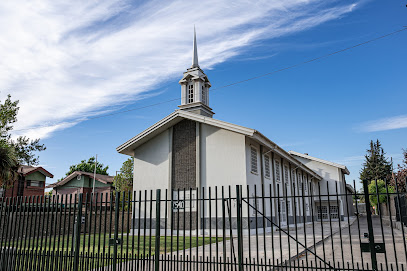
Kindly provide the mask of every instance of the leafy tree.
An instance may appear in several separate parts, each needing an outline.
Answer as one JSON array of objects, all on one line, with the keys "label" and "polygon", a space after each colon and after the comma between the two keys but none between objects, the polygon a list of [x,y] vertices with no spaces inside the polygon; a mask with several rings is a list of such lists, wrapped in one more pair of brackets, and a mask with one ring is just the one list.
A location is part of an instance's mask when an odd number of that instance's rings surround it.
[{"label": "leafy tree", "polygon": [[368,186],[368,187],[370,203],[375,206],[378,207],[378,203],[386,203],[388,195],[387,196],[387,191],[388,189],[388,193],[394,193],[394,187],[389,185],[386,187],[385,181],[381,180],[377,180],[376,184],[376,180],[372,180]]},{"label": "leafy tree", "polygon": [[[76,171],[81,171],[90,173],[94,173],[95,167],[95,157],[92,157],[87,160],[89,161],[83,160],[78,164],[70,166],[69,170],[66,174],[67,177],[69,175]],[[109,167],[108,166],[104,167],[103,163],[97,162],[96,165],[96,172],[97,174],[108,175],[107,171]]]},{"label": "leafy tree", "polygon": [[24,136],[20,136],[15,140],[11,139],[11,134],[10,134],[13,129],[13,124],[17,122],[17,117],[19,109],[18,105],[19,101],[11,101],[11,97],[9,94],[3,104],[0,100],[0,139],[5,140],[9,146],[13,147],[16,156],[18,160],[21,164],[34,165],[38,165],[39,161],[39,158],[36,154],[36,152],[44,151],[47,148],[42,144],[40,144],[39,139],[32,140]]},{"label": "leafy tree", "polygon": [[0,138],[0,187],[6,187],[10,185],[16,180],[17,176],[17,172],[19,165],[17,157],[14,148],[8,144],[6,140],[1,140]]},{"label": "leafy tree", "polygon": [[121,192],[126,192],[132,191],[133,183],[133,175],[134,161],[131,157],[129,159],[125,161],[120,169],[120,174],[117,174],[117,176],[115,176],[114,183],[115,190]]},{"label": "leafy tree", "polygon": [[397,187],[399,192],[406,192],[407,186],[406,188],[407,182],[406,184],[407,178],[407,149],[403,149],[403,160],[401,164],[398,164],[397,172],[396,173],[392,179],[391,183],[395,188],[397,184]]},{"label": "leafy tree", "polygon": [[360,180],[368,180],[369,182],[373,180],[389,180],[392,172],[391,162],[388,161],[385,157],[385,153],[378,139],[375,143],[372,139],[370,145],[370,149],[367,150],[367,154],[365,156],[365,162],[363,163],[363,167],[360,173]]},{"label": "leafy tree", "polygon": [[[120,173],[115,176],[113,185],[114,185],[116,191],[118,192],[122,192],[121,199],[119,202],[120,206],[120,208],[124,208],[124,210],[126,210],[131,206],[130,201],[132,197],[132,193],[131,192],[133,188],[133,175],[134,161],[131,157],[125,161],[120,169]],[[123,196],[124,198],[124,206],[123,203]]]}]

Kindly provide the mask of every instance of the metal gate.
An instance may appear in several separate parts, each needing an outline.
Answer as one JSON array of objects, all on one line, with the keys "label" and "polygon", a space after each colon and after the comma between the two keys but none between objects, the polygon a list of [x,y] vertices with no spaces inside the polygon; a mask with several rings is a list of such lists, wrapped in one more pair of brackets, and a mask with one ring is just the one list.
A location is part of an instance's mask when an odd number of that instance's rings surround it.
[{"label": "metal gate", "polygon": [[[396,216],[396,210],[400,221],[404,219],[399,203],[404,194],[385,186],[385,190],[368,193],[367,182],[363,194],[336,186],[336,193],[331,194],[317,185],[311,188],[286,186],[282,197],[272,184],[265,186],[243,186],[177,190],[138,191],[131,193],[68,195],[46,197],[0,198],[0,270],[169,270],[378,270],[404,270],[407,262],[406,235],[405,228],[400,226]],[[367,200],[362,210],[358,198],[363,197]],[[317,211],[321,209],[327,210],[326,220]],[[369,202],[375,202],[375,196],[381,203],[373,208]]]}]

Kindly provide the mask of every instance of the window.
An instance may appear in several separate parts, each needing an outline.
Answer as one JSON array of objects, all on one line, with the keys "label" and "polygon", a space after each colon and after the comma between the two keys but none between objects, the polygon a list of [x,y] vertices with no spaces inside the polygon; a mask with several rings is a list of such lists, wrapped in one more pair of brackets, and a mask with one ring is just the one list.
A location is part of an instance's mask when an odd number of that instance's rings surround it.
[{"label": "window", "polygon": [[318,206],[318,219],[321,220],[328,219],[328,210],[327,206]]},{"label": "window", "polygon": [[251,172],[254,173],[258,173],[257,158],[257,149],[253,147],[251,147]]},{"label": "window", "polygon": [[292,215],[291,204],[291,200],[287,200],[288,210],[288,215],[291,216]]},{"label": "window", "polygon": [[193,103],[194,101],[194,88],[193,84],[189,84],[191,85],[188,85],[188,103]]},{"label": "window", "polygon": [[275,173],[276,177],[276,181],[280,181],[280,165],[278,161],[276,159],[275,164],[275,171],[276,171]]},{"label": "window", "polygon": [[284,180],[286,185],[289,186],[289,175],[288,177],[289,173],[288,166],[284,165]]},{"label": "window", "polygon": [[305,174],[303,177],[304,183],[304,190],[306,194],[308,191],[308,185]]},{"label": "window", "polygon": [[42,187],[43,182],[39,181],[27,180],[27,187]]},{"label": "window", "polygon": [[338,206],[328,206],[330,207],[329,210],[330,215],[331,219],[338,219],[339,217]]},{"label": "window", "polygon": [[338,206],[329,206],[329,210],[328,211],[328,206],[318,206],[318,219],[322,220],[333,219],[339,219],[339,211]]},{"label": "window", "polygon": [[265,168],[265,176],[266,178],[270,178],[271,174],[270,173],[270,160],[269,156],[266,155],[264,158]]},{"label": "window", "polygon": [[205,105],[206,103],[206,92],[204,86],[202,86],[202,101]]}]

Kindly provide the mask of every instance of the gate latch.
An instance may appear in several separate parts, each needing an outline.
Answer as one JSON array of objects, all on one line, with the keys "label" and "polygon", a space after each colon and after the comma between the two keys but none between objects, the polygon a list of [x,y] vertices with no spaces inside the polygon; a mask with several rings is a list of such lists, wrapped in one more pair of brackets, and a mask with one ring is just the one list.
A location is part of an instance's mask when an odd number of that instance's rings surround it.
[{"label": "gate latch", "polygon": [[112,246],[117,245],[121,245],[121,239],[116,239],[112,238],[114,239],[109,239],[109,245]]},{"label": "gate latch", "polygon": [[[374,243],[374,248],[376,253],[385,253],[385,243]],[[361,248],[361,251],[364,252],[370,252],[370,244],[368,243],[362,243],[360,244]]]}]

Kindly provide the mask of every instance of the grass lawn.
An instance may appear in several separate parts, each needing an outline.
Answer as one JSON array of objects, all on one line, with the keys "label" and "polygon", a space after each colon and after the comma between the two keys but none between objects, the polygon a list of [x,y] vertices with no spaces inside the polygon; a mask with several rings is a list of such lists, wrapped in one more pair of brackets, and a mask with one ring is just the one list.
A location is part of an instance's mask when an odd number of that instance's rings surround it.
[{"label": "grass lawn", "polygon": [[[52,237],[44,238],[32,238],[24,243],[24,240],[20,240],[18,244],[9,243],[8,246],[22,248],[26,248],[29,250],[56,251],[71,251],[73,246],[73,240],[72,235],[68,236]],[[172,251],[176,251],[223,241],[223,238],[196,237],[182,236],[166,236],[168,237],[160,236],[160,253],[168,253]],[[119,239],[121,239],[121,245],[118,245],[118,253],[128,253],[140,255],[154,255],[156,246],[155,236],[133,236],[124,234],[123,237],[119,233]],[[87,253],[113,253],[114,246],[109,245],[109,235],[90,234],[84,235],[82,233],[80,240],[80,252]]]}]

